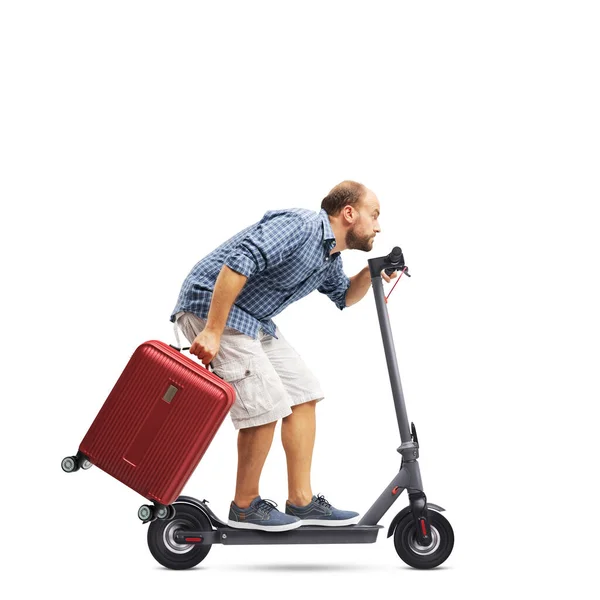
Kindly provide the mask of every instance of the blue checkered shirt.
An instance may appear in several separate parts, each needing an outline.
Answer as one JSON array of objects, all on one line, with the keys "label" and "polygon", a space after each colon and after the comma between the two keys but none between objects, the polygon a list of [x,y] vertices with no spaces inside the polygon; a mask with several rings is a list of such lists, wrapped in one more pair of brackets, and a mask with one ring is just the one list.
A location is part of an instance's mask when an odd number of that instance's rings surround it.
[{"label": "blue checkered shirt", "polygon": [[303,208],[292,208],[284,210],[268,210],[259,222],[239,232],[197,263],[183,282],[177,303],[171,315],[171,322],[175,321],[175,315],[181,311],[193,313],[207,319],[215,283],[223,264],[249,278],[231,308],[226,325],[254,338],[258,337],[259,329],[277,338],[272,318],[292,303],[316,290],[328,296],[340,310],[346,308],[346,293],[351,282],[342,267],[342,257],[340,251],[330,255],[336,241],[324,208],[319,213]]},{"label": "blue checkered shirt", "polygon": [[292,303],[304,297],[316,289],[327,296],[341,309],[345,308],[345,300],[350,281],[343,271],[341,253],[329,254],[335,245],[335,238],[325,209],[317,213],[307,209],[294,208],[290,209],[267,211],[261,220],[238,233],[206,256],[195,265],[183,283],[177,303],[169,319],[174,323],[176,314],[181,311],[188,312],[207,318],[217,277],[224,264],[249,278],[230,311],[226,325],[254,338],[258,337],[259,329],[275,337],[276,326],[271,319]]}]

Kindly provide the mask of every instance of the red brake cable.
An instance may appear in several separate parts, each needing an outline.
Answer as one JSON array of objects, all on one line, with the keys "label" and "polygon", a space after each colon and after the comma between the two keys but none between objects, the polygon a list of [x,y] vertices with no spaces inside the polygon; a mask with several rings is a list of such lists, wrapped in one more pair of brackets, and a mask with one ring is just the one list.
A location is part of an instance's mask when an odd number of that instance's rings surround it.
[{"label": "red brake cable", "polygon": [[389,293],[385,298],[385,301],[387,305],[388,299],[389,297],[398,283],[405,271],[407,271],[407,267],[404,267],[399,276],[396,282],[392,288]]}]

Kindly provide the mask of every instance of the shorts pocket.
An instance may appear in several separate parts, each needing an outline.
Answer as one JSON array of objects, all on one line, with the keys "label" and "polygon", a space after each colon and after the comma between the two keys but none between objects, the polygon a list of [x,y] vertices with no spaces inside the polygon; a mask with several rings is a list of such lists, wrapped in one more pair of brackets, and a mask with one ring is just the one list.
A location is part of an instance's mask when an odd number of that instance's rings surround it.
[{"label": "shorts pocket", "polygon": [[243,361],[236,360],[226,362],[214,367],[214,373],[232,385],[236,393],[236,399],[231,409],[231,416],[235,419],[246,419],[258,416],[273,409],[272,398],[261,374],[257,369],[255,360],[250,359]]}]

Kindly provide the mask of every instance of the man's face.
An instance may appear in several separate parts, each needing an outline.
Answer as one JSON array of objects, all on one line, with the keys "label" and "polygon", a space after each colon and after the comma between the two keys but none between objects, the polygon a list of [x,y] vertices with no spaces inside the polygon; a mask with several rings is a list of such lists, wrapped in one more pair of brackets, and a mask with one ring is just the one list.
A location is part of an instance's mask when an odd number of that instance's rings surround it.
[{"label": "man's face", "polygon": [[381,230],[378,221],[380,211],[380,207],[378,199],[372,191],[368,190],[366,194],[353,209],[358,213],[357,218],[346,234],[346,245],[348,249],[356,249],[368,252],[372,249],[375,236]]}]

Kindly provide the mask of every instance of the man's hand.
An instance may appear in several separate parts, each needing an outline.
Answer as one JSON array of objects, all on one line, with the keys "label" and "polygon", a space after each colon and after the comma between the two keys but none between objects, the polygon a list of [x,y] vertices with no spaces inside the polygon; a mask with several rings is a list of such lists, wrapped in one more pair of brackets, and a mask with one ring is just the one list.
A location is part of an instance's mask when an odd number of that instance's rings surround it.
[{"label": "man's hand", "polygon": [[[367,266],[354,276],[350,278],[350,286],[346,293],[346,307],[351,306],[363,298],[367,292],[371,284],[371,280],[369,267]],[[397,271],[394,271],[391,276],[387,275],[384,268],[381,272],[381,277],[388,282],[397,277]]]},{"label": "man's hand", "polygon": [[190,349],[190,353],[196,355],[202,362],[206,366],[208,366],[218,352],[220,347],[220,335],[208,330],[205,328],[194,340]]},{"label": "man's hand", "polygon": [[392,281],[390,280],[397,277],[397,271],[394,271],[390,276],[386,274],[385,269],[381,271],[381,275],[383,279],[387,282],[388,282]]}]

